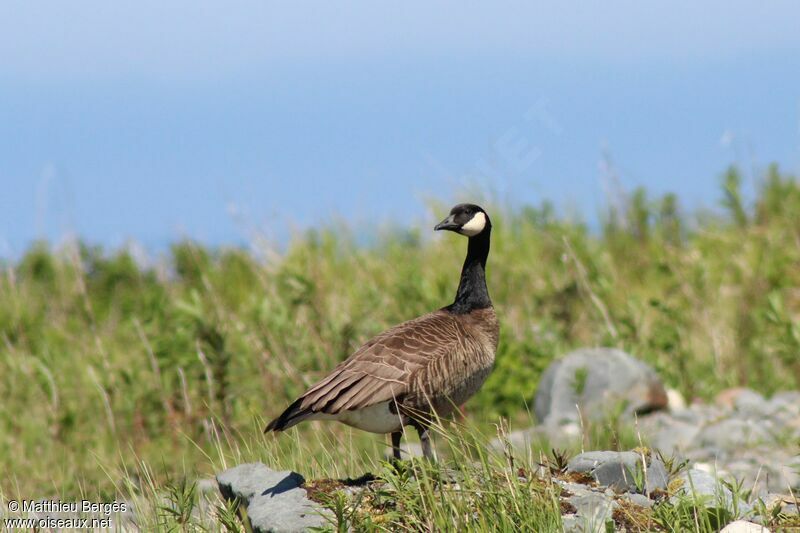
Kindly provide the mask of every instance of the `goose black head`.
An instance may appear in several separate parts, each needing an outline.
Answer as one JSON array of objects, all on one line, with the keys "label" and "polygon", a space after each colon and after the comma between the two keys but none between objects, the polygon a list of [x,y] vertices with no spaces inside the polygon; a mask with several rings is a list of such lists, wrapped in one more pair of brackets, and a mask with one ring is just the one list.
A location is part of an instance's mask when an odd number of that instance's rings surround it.
[{"label": "goose black head", "polygon": [[434,230],[446,230],[455,232],[468,237],[473,237],[486,231],[491,227],[491,223],[487,214],[479,205],[466,204],[459,204],[452,208],[448,217],[434,227]]}]

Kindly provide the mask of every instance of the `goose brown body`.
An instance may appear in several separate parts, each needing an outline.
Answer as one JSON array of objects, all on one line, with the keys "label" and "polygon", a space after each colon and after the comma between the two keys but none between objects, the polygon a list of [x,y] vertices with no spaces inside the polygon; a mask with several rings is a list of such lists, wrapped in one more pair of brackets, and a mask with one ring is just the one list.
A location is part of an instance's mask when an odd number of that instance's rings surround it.
[{"label": "goose brown body", "polygon": [[[446,416],[478,390],[492,369],[499,336],[499,326],[493,306],[463,314],[455,314],[443,309],[397,325],[371,339],[350,357],[341,363],[325,378],[313,386],[266,429],[288,428],[304,420],[315,419],[333,419],[363,430],[379,433],[395,432],[416,420],[424,421],[432,415]],[[386,410],[372,409],[370,417],[357,415],[370,407],[382,407]]]},{"label": "goose brown body", "polygon": [[485,268],[490,246],[491,222],[483,209],[473,204],[459,204],[452,209],[449,216],[433,229],[452,231],[469,237],[468,247],[455,300],[451,305],[393,327],[374,337],[296,400],[277,418],[267,425],[266,431],[283,431],[305,420],[335,420],[366,431],[377,433],[391,433],[395,459],[400,459],[399,444],[404,426],[413,425],[419,433],[425,457],[433,458],[428,428],[436,416],[446,416],[475,393],[483,383],[493,368],[499,333],[499,324],[486,287]]}]

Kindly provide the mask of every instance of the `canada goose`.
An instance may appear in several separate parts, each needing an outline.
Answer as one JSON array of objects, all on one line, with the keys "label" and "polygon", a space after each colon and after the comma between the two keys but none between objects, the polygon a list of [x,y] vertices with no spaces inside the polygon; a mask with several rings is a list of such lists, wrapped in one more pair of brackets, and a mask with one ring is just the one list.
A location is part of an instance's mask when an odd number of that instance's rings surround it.
[{"label": "canada goose", "polygon": [[438,310],[395,326],[371,339],[290,405],[279,417],[269,423],[265,431],[283,431],[305,420],[335,420],[359,429],[375,433],[391,433],[394,459],[400,459],[400,441],[404,425],[409,425],[418,430],[424,457],[433,459],[429,430],[432,415],[446,416],[475,393],[483,383],[493,367],[499,334],[499,325],[486,287],[485,268],[490,246],[491,221],[485,211],[475,204],[459,204],[454,207],[447,218],[435,226],[434,230],[449,230],[468,237],[468,248],[454,302]]}]

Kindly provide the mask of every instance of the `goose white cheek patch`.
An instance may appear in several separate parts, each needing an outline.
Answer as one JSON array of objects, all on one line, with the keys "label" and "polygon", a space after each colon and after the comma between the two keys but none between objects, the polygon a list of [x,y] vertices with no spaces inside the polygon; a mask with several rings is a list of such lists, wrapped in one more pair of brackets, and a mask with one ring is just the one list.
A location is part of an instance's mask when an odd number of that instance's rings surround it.
[{"label": "goose white cheek patch", "polygon": [[460,228],[460,233],[469,237],[474,236],[482,232],[485,227],[486,223],[486,215],[482,212],[478,212],[465,224]]}]

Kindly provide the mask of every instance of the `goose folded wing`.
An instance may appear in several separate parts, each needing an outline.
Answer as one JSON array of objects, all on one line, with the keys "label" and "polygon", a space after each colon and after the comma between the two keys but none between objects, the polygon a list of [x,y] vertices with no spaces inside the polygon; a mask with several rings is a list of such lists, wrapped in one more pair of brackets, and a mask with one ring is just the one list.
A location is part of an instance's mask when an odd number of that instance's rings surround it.
[{"label": "goose folded wing", "polygon": [[[458,346],[457,328],[447,318],[433,314],[401,325],[374,338],[341,364],[326,378],[314,386],[301,398],[300,410],[333,414],[343,411],[360,409],[391,400],[400,400],[410,393],[414,393],[428,377],[439,373],[428,371],[437,366],[437,362]],[[437,389],[434,383],[424,383],[425,388]]]}]

